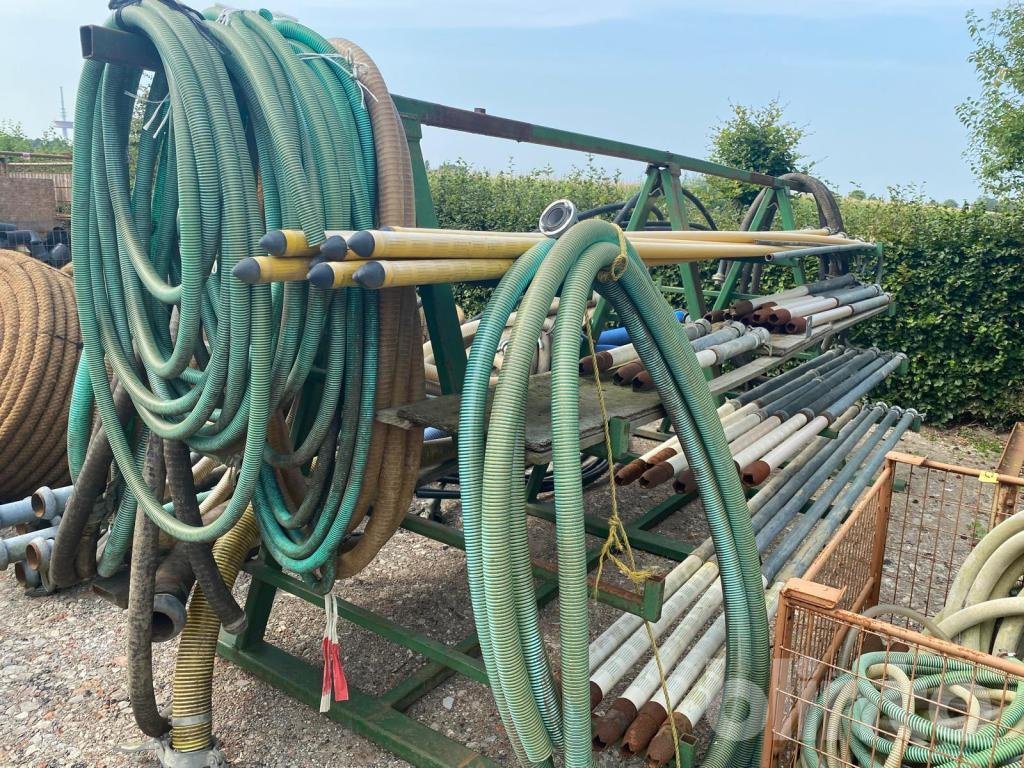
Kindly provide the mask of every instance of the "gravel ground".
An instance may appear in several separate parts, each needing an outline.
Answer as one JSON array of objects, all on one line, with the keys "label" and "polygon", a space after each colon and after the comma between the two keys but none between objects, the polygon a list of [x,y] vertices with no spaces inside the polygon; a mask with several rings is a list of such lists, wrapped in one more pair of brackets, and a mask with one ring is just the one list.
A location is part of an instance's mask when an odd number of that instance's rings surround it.
[{"label": "gravel ground", "polygon": [[[0,766],[153,766],[154,758],[118,752],[118,747],[140,742],[127,696],[125,616],[83,587],[45,598],[28,599],[10,573],[0,586],[0,670]],[[216,662],[214,691],[215,729],[233,766],[403,766],[407,764],[220,659]],[[471,631],[463,555],[456,549],[401,531],[366,571],[336,588],[339,595],[440,640],[453,643]],[[501,763],[511,763],[507,743],[489,692],[485,687],[455,677],[416,703],[408,714]],[[349,682],[370,693],[380,693],[416,669],[420,662],[413,654],[343,623],[341,641]],[[1005,437],[970,429],[942,433],[926,428],[921,435],[909,433],[898,448],[953,463],[992,468]],[[294,654],[317,660],[324,614],[286,594],[278,599],[268,627],[268,639]],[[668,519],[658,530],[696,544],[708,534],[698,503]],[[154,647],[159,703],[168,705],[176,642]],[[665,497],[663,488],[642,492],[631,488],[619,497],[624,518]],[[533,546],[537,553],[553,559],[550,525],[531,520]],[[554,651],[558,609],[552,603],[541,612],[549,651]],[[616,611],[597,604],[591,616],[594,636],[617,616]],[[616,749],[598,754],[599,766],[641,766],[639,758],[625,763]],[[607,486],[600,486],[586,495],[593,511],[607,509]],[[443,510],[451,523],[458,524],[458,505],[449,501]],[[666,569],[667,561],[643,557],[640,564]],[[709,738],[706,725],[698,731],[703,743]],[[237,590],[242,595],[247,585],[243,575]]]}]

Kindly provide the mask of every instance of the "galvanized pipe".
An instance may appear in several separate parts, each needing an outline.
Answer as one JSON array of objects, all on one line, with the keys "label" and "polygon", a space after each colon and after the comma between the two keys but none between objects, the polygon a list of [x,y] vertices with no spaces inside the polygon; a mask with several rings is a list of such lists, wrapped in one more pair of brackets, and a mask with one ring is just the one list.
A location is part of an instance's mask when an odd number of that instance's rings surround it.
[{"label": "galvanized pipe", "polygon": [[69,486],[53,489],[45,486],[37,490],[30,498],[31,507],[36,518],[51,520],[55,517],[62,515],[65,505],[73,490],[73,486]]},{"label": "galvanized pipe", "polygon": [[11,563],[25,559],[27,546],[36,538],[54,538],[57,533],[61,518],[57,517],[53,522],[52,527],[15,536],[0,541],[0,570],[5,570]]}]

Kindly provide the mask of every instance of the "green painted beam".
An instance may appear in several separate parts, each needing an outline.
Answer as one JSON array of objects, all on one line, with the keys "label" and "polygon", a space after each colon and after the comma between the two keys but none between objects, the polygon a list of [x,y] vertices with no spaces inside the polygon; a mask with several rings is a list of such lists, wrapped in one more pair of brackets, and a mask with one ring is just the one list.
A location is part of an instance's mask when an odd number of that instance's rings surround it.
[{"label": "green painted beam", "polygon": [[482,111],[460,109],[418,99],[392,94],[392,98],[401,116],[415,119],[425,125],[523,142],[579,151],[597,155],[634,160],[660,166],[674,166],[682,170],[721,177],[766,187],[786,187],[785,182],[772,176],[738,169],[672,152],[580,133],[573,132],[490,115]]},{"label": "green painted beam", "polygon": [[[441,663],[477,682],[487,683],[487,677],[482,662],[441,642],[417,633],[376,613],[339,598],[337,602],[339,616],[373,632],[382,638],[420,654],[427,658]],[[257,562],[248,564],[245,569],[253,574],[254,579],[287,592],[315,605],[323,606],[323,597],[310,589],[303,583],[277,570]]]},{"label": "green painted beam", "polygon": [[[498,768],[499,764],[409,717],[350,685],[348,702],[334,702],[325,715],[419,768]],[[264,641],[244,651],[222,640],[216,649],[222,657],[246,670],[313,709],[319,708],[322,674],[319,668]]]}]

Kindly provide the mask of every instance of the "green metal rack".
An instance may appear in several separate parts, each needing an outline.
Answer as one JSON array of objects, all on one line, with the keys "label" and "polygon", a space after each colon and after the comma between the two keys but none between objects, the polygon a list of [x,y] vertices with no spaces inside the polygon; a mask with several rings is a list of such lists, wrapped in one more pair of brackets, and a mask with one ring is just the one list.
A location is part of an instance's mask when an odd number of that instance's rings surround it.
[{"label": "green metal rack", "polygon": [[[704,173],[769,187],[773,190],[757,215],[762,219],[772,200],[778,204],[784,226],[793,226],[788,187],[778,179],[654,149],[526,123],[394,95],[405,128],[412,160],[418,226],[438,226],[420,143],[425,125],[646,162],[640,198],[626,229],[642,229],[654,198],[662,197],[673,229],[687,229],[688,220],[680,183],[681,171]],[[326,715],[415,765],[430,768],[446,766],[495,766],[494,762],[403,714],[413,703],[456,673],[478,682],[487,683],[475,635],[448,646],[347,601],[339,600],[339,616],[423,657],[428,663],[379,697],[350,688],[350,701],[333,704]],[[282,571],[266,557],[247,566],[252,578],[245,609],[249,619],[248,629],[240,635],[221,634],[219,654],[311,707],[320,705],[320,671],[318,666],[275,647],[263,638],[275,596],[280,589],[321,607],[324,599]],[[458,395],[466,363],[451,285],[429,285],[419,289],[443,393]],[[696,494],[674,494],[629,523],[626,530],[635,549],[676,561],[686,558],[692,548],[652,529],[693,500]],[[654,621],[660,616],[663,594],[661,577],[650,579],[639,594],[608,583],[590,584],[598,600]],[[461,532],[433,520],[410,514],[402,526],[409,531],[463,549]],[[679,266],[680,289],[687,306],[702,314],[707,307],[696,263]],[[547,462],[534,463],[528,479],[528,513],[553,523],[553,506],[537,499]],[[534,561],[538,603],[543,605],[557,595],[557,569],[553,564]],[[614,415],[609,424],[616,459],[628,458],[632,418]],[[717,297],[715,307],[725,306],[730,299],[742,264],[736,263]],[[586,517],[586,532],[603,540],[608,534],[607,519],[590,513]],[[610,317],[602,302],[594,313],[594,328],[599,331]],[[683,745],[684,762],[692,762],[692,744]],[[590,566],[596,565],[599,547],[589,552]]]},{"label": "green metal rack", "polygon": [[[418,226],[438,226],[420,144],[424,125],[636,161],[645,165],[640,199],[626,228],[643,228],[655,197],[663,200],[672,229],[685,229],[689,224],[680,181],[683,171],[711,175],[771,188],[755,218],[755,229],[773,202],[785,227],[794,226],[788,186],[780,179],[662,150],[488,115],[482,110],[465,110],[401,96],[392,96],[403,119],[411,155]],[[427,663],[378,697],[350,687],[350,701],[332,704],[326,715],[418,767],[433,768],[498,766],[495,762],[406,715],[410,706],[454,674],[485,684],[487,680],[474,634],[450,646],[343,599],[337,602],[340,617],[424,658]],[[246,600],[247,628],[237,636],[222,632],[217,653],[303,703],[316,708],[321,700],[320,666],[285,651],[266,641],[266,629],[275,598],[281,590],[322,608],[325,599],[285,572],[265,554],[245,565],[252,579]],[[466,361],[451,285],[429,285],[418,288],[444,394],[455,413]],[[156,70],[160,59],[146,38],[92,24],[80,29],[83,57]],[[680,562],[691,548],[652,529],[690,502],[695,495],[674,495],[650,509],[626,527],[634,548]],[[653,621],[659,618],[663,595],[661,578],[651,578],[639,592],[591,580],[596,599]],[[659,416],[635,401],[619,409],[609,421],[615,459],[629,458],[629,435],[636,426]],[[691,314],[703,314],[707,305],[696,264],[679,266],[680,287],[665,289],[682,295]],[[407,530],[456,547],[463,547],[461,532],[435,521],[410,514],[403,524]],[[553,520],[552,506],[537,499],[547,462],[537,445],[528,487],[528,513],[542,519]],[[534,561],[538,604],[545,604],[557,595],[557,568],[550,563]],[[734,294],[741,264],[735,263],[715,298],[714,308],[725,307]],[[604,539],[608,532],[607,520],[592,514],[586,516],[586,532]],[[715,382],[716,395],[747,380],[733,371]],[[786,357],[775,357],[742,373],[749,378],[782,363]],[[600,330],[608,319],[608,309],[600,304],[594,314],[595,329]],[[682,744],[683,762],[692,764],[692,744]],[[804,282],[799,263],[789,263],[798,282]],[[598,549],[590,551],[590,565],[597,564]]]}]

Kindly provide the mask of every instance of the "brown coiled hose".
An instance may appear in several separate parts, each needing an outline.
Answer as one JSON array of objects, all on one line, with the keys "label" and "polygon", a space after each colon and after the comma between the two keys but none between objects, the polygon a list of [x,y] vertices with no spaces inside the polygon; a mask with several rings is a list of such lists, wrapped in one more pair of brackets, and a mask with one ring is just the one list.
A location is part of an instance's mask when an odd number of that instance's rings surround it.
[{"label": "brown coiled hose", "polygon": [[72,280],[60,271],[18,252],[0,250],[0,412],[0,503],[24,498],[43,485],[57,487],[69,484],[66,450],[67,421],[73,382],[81,347]]},{"label": "brown coiled hose", "polygon": [[[422,448],[422,429],[406,430],[375,420],[361,494],[349,526],[350,532],[357,527],[372,507],[372,517],[354,547],[339,554],[336,574],[341,578],[357,573],[368,564],[399,527],[408,509],[418,473]],[[402,122],[379,70],[367,54],[358,46],[344,39],[334,38],[330,42],[341,54],[350,57],[358,71],[358,78],[372,96],[366,100],[372,123],[378,173],[378,222],[380,226],[415,226],[415,204],[410,156]],[[422,399],[425,395],[423,375],[422,333],[415,289],[409,287],[380,290],[380,340],[376,410]]]}]

